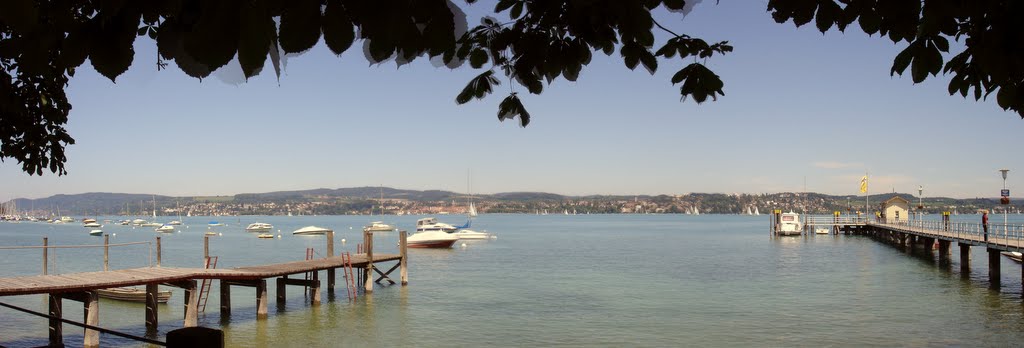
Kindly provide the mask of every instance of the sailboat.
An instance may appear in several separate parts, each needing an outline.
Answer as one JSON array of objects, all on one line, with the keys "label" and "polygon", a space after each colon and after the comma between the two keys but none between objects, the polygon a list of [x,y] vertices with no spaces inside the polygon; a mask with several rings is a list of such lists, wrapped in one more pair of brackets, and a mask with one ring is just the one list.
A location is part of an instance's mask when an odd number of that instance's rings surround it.
[{"label": "sailboat", "polygon": [[754,208],[754,215],[760,215],[757,207],[755,205]]},{"label": "sailboat", "polygon": [[752,210],[751,212],[750,206],[747,206],[744,215],[752,215]]},{"label": "sailboat", "polygon": [[698,207],[694,206],[693,209],[694,211],[694,215],[700,215]]},{"label": "sailboat", "polygon": [[[389,231],[394,231],[395,229],[394,227],[381,221],[373,221],[370,225],[364,226],[364,231],[376,231],[380,232]],[[380,199],[379,203],[381,207],[381,212],[384,216],[383,195],[383,188],[381,185],[380,190]],[[371,208],[371,217],[373,214],[373,208]]]},{"label": "sailboat", "polygon": [[168,225],[180,225],[182,224],[181,220],[180,207],[177,201],[176,202],[176,210],[178,213],[178,220],[175,220],[168,223]]}]

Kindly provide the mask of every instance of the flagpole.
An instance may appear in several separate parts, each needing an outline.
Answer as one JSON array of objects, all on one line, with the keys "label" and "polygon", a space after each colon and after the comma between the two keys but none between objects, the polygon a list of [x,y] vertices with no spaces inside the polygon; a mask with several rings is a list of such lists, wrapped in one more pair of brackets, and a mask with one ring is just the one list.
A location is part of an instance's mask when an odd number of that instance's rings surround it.
[{"label": "flagpole", "polygon": [[868,193],[869,188],[867,182],[868,174],[869,173],[865,172],[865,214],[866,218],[870,212],[869,205],[869,191]]}]

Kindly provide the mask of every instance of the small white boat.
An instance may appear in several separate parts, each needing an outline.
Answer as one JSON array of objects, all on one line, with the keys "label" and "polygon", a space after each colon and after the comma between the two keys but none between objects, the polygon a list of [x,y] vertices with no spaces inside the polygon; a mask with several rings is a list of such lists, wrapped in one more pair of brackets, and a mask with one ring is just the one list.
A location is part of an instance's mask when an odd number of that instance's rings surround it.
[{"label": "small white boat", "polygon": [[263,239],[270,239],[274,238],[274,235],[270,233],[261,233],[257,235],[258,238]]},{"label": "small white boat", "polygon": [[210,231],[208,231],[204,233],[206,234],[204,235],[217,235],[217,232]]},{"label": "small white boat", "polygon": [[146,220],[142,219],[135,219],[131,221],[131,224],[137,226],[141,226],[144,224],[148,223]]},{"label": "small white boat", "polygon": [[182,225],[182,222],[177,220],[176,220],[168,222],[168,225]]},{"label": "small white boat", "polygon": [[819,227],[815,229],[815,233],[818,234],[829,234],[831,230],[825,227]]},{"label": "small white boat", "polygon": [[219,226],[224,226],[224,224],[217,221],[210,221],[208,224],[208,226],[214,227]]},{"label": "small white boat", "polygon": [[377,232],[385,232],[394,231],[395,229],[394,227],[381,221],[375,221],[370,224],[364,227],[364,231]]},{"label": "small white boat", "polygon": [[325,234],[329,232],[333,232],[333,230],[325,228],[314,226],[307,226],[294,231],[293,232],[294,235],[321,235]]},{"label": "small white boat", "polygon": [[451,234],[456,236],[460,239],[490,239],[493,235],[490,233],[484,232],[480,232],[467,229],[462,229],[455,232]]},{"label": "small white boat", "polygon": [[83,227],[89,228],[93,228],[102,227],[102,225],[94,221],[92,222],[91,222],[83,224]]},{"label": "small white boat", "polygon": [[456,231],[458,227],[445,223],[438,222],[436,218],[432,217],[428,217],[417,220],[416,227],[416,232],[439,231],[448,233]]},{"label": "small white boat", "polygon": [[245,229],[248,232],[269,232],[274,226],[268,223],[263,223],[257,222],[248,225]]},{"label": "small white boat", "polygon": [[1024,258],[1024,254],[1020,252],[1012,251],[1005,251],[1007,252],[1002,252],[1000,253],[1018,262],[1022,262],[1022,258]]},{"label": "small white boat", "polygon": [[93,223],[97,222],[97,220],[90,218],[86,218],[81,221],[85,224]]},{"label": "small white boat", "polygon": [[454,234],[436,230],[430,230],[413,234],[407,238],[407,246],[410,248],[449,248],[460,238]]},{"label": "small white boat", "polygon": [[[128,287],[119,288],[97,289],[96,291],[98,296],[103,298],[133,302],[146,302],[146,291],[138,288]],[[172,293],[168,290],[157,291],[157,303],[166,303],[170,298]]]},{"label": "small white boat", "polygon": [[88,233],[92,236],[101,236],[103,235],[103,231],[99,229],[95,229],[93,230],[92,230]]},{"label": "small white boat", "polygon": [[166,233],[175,232],[175,230],[174,226],[168,225],[162,225],[156,229],[157,232]]}]

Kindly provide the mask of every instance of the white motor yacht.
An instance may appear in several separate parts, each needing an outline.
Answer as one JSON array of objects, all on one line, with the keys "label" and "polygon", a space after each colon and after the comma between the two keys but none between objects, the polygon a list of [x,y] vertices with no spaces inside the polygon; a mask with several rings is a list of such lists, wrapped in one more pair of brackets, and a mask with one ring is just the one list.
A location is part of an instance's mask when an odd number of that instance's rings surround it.
[{"label": "white motor yacht", "polygon": [[799,214],[792,212],[780,214],[777,230],[777,234],[782,235],[799,235],[802,234],[803,226],[799,218]]},{"label": "white motor yacht", "polygon": [[90,222],[83,224],[83,227],[89,228],[93,228],[102,227],[102,225],[94,221],[92,222]]},{"label": "white motor yacht", "polygon": [[364,227],[364,231],[377,232],[383,232],[394,231],[395,229],[394,227],[381,221],[375,221],[370,224]]},{"label": "white motor yacht", "polygon": [[428,217],[417,220],[416,227],[416,232],[439,231],[449,233],[456,231],[458,228],[455,226],[445,223],[438,222],[436,218],[432,217]]},{"label": "white motor yacht", "polygon": [[450,248],[459,238],[458,236],[439,230],[428,230],[415,233],[407,238],[407,247],[412,248]]},{"label": "white motor yacht", "polygon": [[257,222],[248,225],[245,229],[248,232],[269,232],[274,226],[268,223],[263,223]]},{"label": "white motor yacht", "polygon": [[329,232],[334,232],[331,229],[314,226],[307,226],[294,231],[293,230],[293,235],[321,235],[325,234]]},{"label": "white motor yacht", "polygon": [[156,229],[157,232],[166,233],[175,232],[175,230],[174,226],[170,225],[162,225]]}]

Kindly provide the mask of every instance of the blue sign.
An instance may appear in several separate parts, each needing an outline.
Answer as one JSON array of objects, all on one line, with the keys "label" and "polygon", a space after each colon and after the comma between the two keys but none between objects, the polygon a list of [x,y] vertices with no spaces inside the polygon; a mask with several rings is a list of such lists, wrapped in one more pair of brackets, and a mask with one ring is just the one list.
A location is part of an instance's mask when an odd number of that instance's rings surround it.
[{"label": "blue sign", "polygon": [[1002,189],[1001,192],[1001,197],[1008,197],[1010,196],[1010,192],[1009,189]]}]

